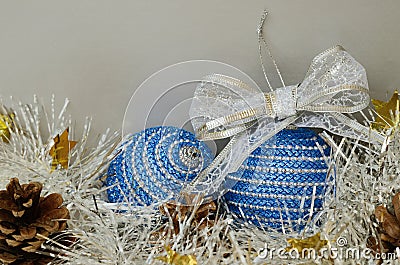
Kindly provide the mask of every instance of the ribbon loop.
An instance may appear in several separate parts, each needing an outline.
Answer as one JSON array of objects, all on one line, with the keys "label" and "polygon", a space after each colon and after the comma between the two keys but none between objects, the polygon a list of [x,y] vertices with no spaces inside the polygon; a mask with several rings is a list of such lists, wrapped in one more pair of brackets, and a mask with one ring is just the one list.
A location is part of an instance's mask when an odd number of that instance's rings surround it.
[{"label": "ribbon loop", "polygon": [[[269,93],[262,93],[260,89],[250,87],[243,82],[234,78],[218,74],[208,75],[205,80],[196,90],[190,113],[193,125],[199,138],[208,140],[226,138],[244,131],[263,117],[281,120],[294,115],[299,111],[306,111],[309,118],[314,113],[353,113],[361,110],[368,106],[369,102],[368,86],[365,69],[339,45],[315,57],[305,78],[301,84],[279,88]],[[331,128],[330,124],[314,123],[309,127]],[[343,131],[342,136],[358,137],[358,133],[351,134]]]},{"label": "ribbon loop", "polygon": [[297,106],[298,110],[303,110],[315,112],[330,112],[353,113],[361,110],[368,106],[370,99],[366,72],[363,66],[359,63],[341,46],[336,46],[323,52],[315,57],[303,81],[298,89],[298,101]]},{"label": "ribbon loop", "polygon": [[197,87],[195,93],[190,111],[191,122],[198,138],[204,140],[212,140],[230,137],[247,129],[253,125],[255,120],[265,114],[265,100],[264,95],[260,89],[251,87],[237,79],[219,74],[213,74],[205,77],[203,82]]},{"label": "ribbon loop", "polygon": [[192,124],[199,138],[205,140],[219,139],[234,136],[230,142],[207,169],[202,172],[192,185],[201,191],[201,187],[206,187],[208,194],[212,193],[212,187],[219,188],[226,175],[237,170],[240,165],[252,151],[290,124],[300,127],[307,127],[322,128],[338,135],[371,142],[384,143],[385,137],[343,114],[358,112],[368,106],[370,100],[366,72],[362,65],[358,62],[340,46],[336,46],[314,57],[304,80],[299,85],[285,86],[268,93],[263,93],[258,87],[254,88],[237,79],[219,74],[213,74],[206,77],[203,83],[196,88],[190,111]]}]

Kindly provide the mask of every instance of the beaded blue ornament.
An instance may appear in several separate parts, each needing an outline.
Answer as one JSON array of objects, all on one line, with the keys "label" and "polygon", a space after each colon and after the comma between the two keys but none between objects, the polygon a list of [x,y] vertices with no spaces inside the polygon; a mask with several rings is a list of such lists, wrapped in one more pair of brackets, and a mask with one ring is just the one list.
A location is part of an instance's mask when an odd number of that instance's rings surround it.
[{"label": "beaded blue ornament", "polygon": [[280,131],[274,138],[267,141],[253,152],[242,164],[238,171],[228,175],[227,181],[235,183],[224,196],[230,211],[236,216],[244,219],[258,226],[268,227],[279,230],[301,231],[311,216],[322,209],[325,195],[328,185],[333,185],[333,177],[328,171],[328,160],[330,156],[330,148],[319,135],[310,129],[300,128],[293,130],[288,129]]},{"label": "beaded blue ornament", "polygon": [[194,179],[200,171],[210,164],[213,158],[213,154],[208,146],[203,142],[196,139],[194,134],[179,128],[168,126],[161,126],[159,127],[149,128],[139,133],[133,135],[119,147],[119,153],[112,161],[109,166],[105,183],[108,187],[107,192],[109,202],[115,203],[120,202],[129,202],[135,205],[149,205],[159,200],[165,199],[169,195],[174,194],[178,194],[184,184],[188,183]]}]

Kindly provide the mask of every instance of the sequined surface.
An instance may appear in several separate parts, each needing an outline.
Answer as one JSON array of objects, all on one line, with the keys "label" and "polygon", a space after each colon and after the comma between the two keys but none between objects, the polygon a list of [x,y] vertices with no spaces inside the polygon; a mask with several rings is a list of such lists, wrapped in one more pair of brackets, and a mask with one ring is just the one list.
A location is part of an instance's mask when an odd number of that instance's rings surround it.
[{"label": "sequined surface", "polygon": [[333,177],[328,174],[327,160],[330,154],[330,147],[313,130],[301,128],[294,130],[284,130],[277,134],[275,138],[267,141],[253,152],[245,161],[237,172],[228,175],[228,180],[237,182],[224,196],[230,210],[236,215],[259,226],[266,226],[280,230],[285,229],[292,229],[297,232],[302,229],[310,216],[311,208],[314,213],[322,209],[324,196],[327,185],[333,185]]},{"label": "sequined surface", "polygon": [[108,169],[106,182],[106,186],[111,187],[107,190],[109,202],[124,202],[128,201],[137,205],[149,205],[157,200],[166,198],[169,195],[178,193],[184,184],[193,180],[202,169],[209,165],[213,158],[213,154],[207,145],[195,139],[193,134],[182,129],[166,126],[161,126],[147,129],[139,133],[135,134],[119,148],[120,153],[111,163]]}]

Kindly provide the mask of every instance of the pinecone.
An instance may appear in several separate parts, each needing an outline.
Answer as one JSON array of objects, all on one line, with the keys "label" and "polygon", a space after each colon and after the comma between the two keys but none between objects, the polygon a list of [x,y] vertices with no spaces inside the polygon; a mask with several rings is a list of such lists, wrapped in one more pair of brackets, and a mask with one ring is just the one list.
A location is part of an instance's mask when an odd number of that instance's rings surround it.
[{"label": "pinecone", "polygon": [[190,224],[191,225],[199,229],[203,229],[213,225],[216,218],[217,206],[215,201],[203,202],[202,198],[198,198],[194,195],[185,194],[184,196],[187,205],[183,205],[174,201],[167,202],[160,207],[160,211],[163,215],[171,218],[173,223],[174,233],[178,235],[179,231],[180,223],[186,218],[188,218],[192,214],[194,214],[194,217]]},{"label": "pinecone", "polygon": [[48,255],[40,254],[36,252],[48,238],[53,238],[67,227],[66,219],[70,218],[68,208],[62,206],[63,200],[61,195],[56,192],[45,197],[39,197],[42,190],[42,184],[37,182],[20,185],[18,178],[12,178],[6,188],[6,190],[0,190],[0,260],[5,264],[33,264],[46,264],[54,259]]},{"label": "pinecone", "polygon": [[391,213],[387,208],[382,205],[376,207],[374,215],[379,225],[377,230],[378,238],[370,237],[367,242],[368,246],[376,252],[381,253],[392,253],[395,251],[396,247],[400,247],[400,192],[392,197],[392,202],[394,210],[394,214]]}]

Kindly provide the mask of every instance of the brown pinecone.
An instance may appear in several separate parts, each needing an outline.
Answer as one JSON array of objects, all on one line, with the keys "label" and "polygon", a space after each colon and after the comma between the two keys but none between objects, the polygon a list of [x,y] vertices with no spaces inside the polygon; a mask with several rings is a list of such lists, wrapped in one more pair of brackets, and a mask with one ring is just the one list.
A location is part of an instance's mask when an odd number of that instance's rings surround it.
[{"label": "brown pinecone", "polygon": [[187,205],[183,205],[174,201],[167,202],[160,207],[160,211],[163,215],[168,216],[172,219],[173,226],[175,235],[179,233],[180,224],[185,218],[189,217],[193,213],[195,218],[191,221],[191,225],[199,229],[203,229],[214,224],[214,222],[216,219],[217,206],[215,201],[203,202],[202,198],[198,198],[194,195],[185,194],[185,200]]},{"label": "brown pinecone", "polygon": [[6,190],[0,190],[0,261],[6,264],[45,264],[54,259],[48,255],[36,253],[47,239],[55,236],[67,227],[66,221],[69,217],[69,212],[67,208],[62,206],[63,200],[61,195],[56,192],[45,197],[39,197],[42,190],[42,184],[37,182],[20,185],[18,178],[12,178],[6,188]]},{"label": "brown pinecone", "polygon": [[379,237],[377,238],[370,237],[367,242],[369,247],[375,251],[381,253],[391,253],[395,251],[396,247],[400,247],[400,192],[392,197],[392,202],[394,210],[394,214],[390,213],[387,208],[382,205],[376,207],[374,215],[379,224],[377,231]]}]

